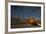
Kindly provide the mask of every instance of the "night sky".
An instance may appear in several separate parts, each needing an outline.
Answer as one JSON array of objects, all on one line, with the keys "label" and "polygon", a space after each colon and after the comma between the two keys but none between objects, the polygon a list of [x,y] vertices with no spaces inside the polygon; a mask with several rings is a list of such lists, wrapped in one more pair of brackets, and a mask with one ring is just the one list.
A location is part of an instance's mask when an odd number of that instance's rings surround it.
[{"label": "night sky", "polygon": [[41,16],[41,7],[29,6],[14,6],[16,5],[13,6],[12,4],[11,9],[11,16],[22,16],[23,18],[27,18],[32,17],[39,18],[40,20]]}]

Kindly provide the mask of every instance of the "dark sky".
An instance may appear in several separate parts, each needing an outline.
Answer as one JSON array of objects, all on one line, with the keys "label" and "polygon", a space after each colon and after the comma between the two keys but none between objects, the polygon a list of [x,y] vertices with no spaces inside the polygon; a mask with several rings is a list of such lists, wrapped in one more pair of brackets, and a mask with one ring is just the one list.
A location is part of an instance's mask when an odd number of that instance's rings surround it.
[{"label": "dark sky", "polygon": [[41,7],[29,6],[14,6],[16,5],[13,6],[12,4],[11,9],[11,16],[21,16],[25,18],[33,17],[38,18],[40,19],[41,15]]}]

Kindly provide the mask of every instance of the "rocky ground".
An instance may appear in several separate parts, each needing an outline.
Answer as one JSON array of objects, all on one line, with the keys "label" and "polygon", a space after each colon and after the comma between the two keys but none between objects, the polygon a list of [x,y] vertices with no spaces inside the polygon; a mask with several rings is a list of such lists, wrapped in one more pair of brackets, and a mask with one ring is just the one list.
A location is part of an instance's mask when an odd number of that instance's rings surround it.
[{"label": "rocky ground", "polygon": [[37,27],[41,27],[41,23],[40,20],[36,19],[32,17],[27,19],[22,19],[19,17],[12,17],[11,20],[11,28],[26,28]]}]

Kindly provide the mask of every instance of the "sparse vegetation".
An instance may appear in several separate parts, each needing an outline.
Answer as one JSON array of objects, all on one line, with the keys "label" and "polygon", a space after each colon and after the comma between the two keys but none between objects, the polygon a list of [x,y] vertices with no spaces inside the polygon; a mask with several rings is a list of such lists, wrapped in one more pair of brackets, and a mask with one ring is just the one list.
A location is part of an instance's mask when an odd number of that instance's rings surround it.
[{"label": "sparse vegetation", "polygon": [[[34,26],[38,26],[37,22],[38,24],[40,21],[39,20],[35,20],[35,18],[33,17],[26,19],[22,18],[17,16],[18,17],[14,16],[16,17],[11,17],[11,28],[17,28],[28,27]],[[27,26],[26,27],[26,25],[27,25]]]}]

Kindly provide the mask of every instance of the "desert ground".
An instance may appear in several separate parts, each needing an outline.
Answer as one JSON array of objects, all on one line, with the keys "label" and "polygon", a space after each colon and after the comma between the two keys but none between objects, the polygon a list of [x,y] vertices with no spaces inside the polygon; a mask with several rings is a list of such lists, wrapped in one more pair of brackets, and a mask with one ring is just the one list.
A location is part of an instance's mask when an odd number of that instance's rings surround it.
[{"label": "desert ground", "polygon": [[17,16],[13,16],[15,17],[11,17],[11,28],[26,28],[37,27],[41,27],[41,21],[33,17],[26,18],[25,20],[24,18]]}]

